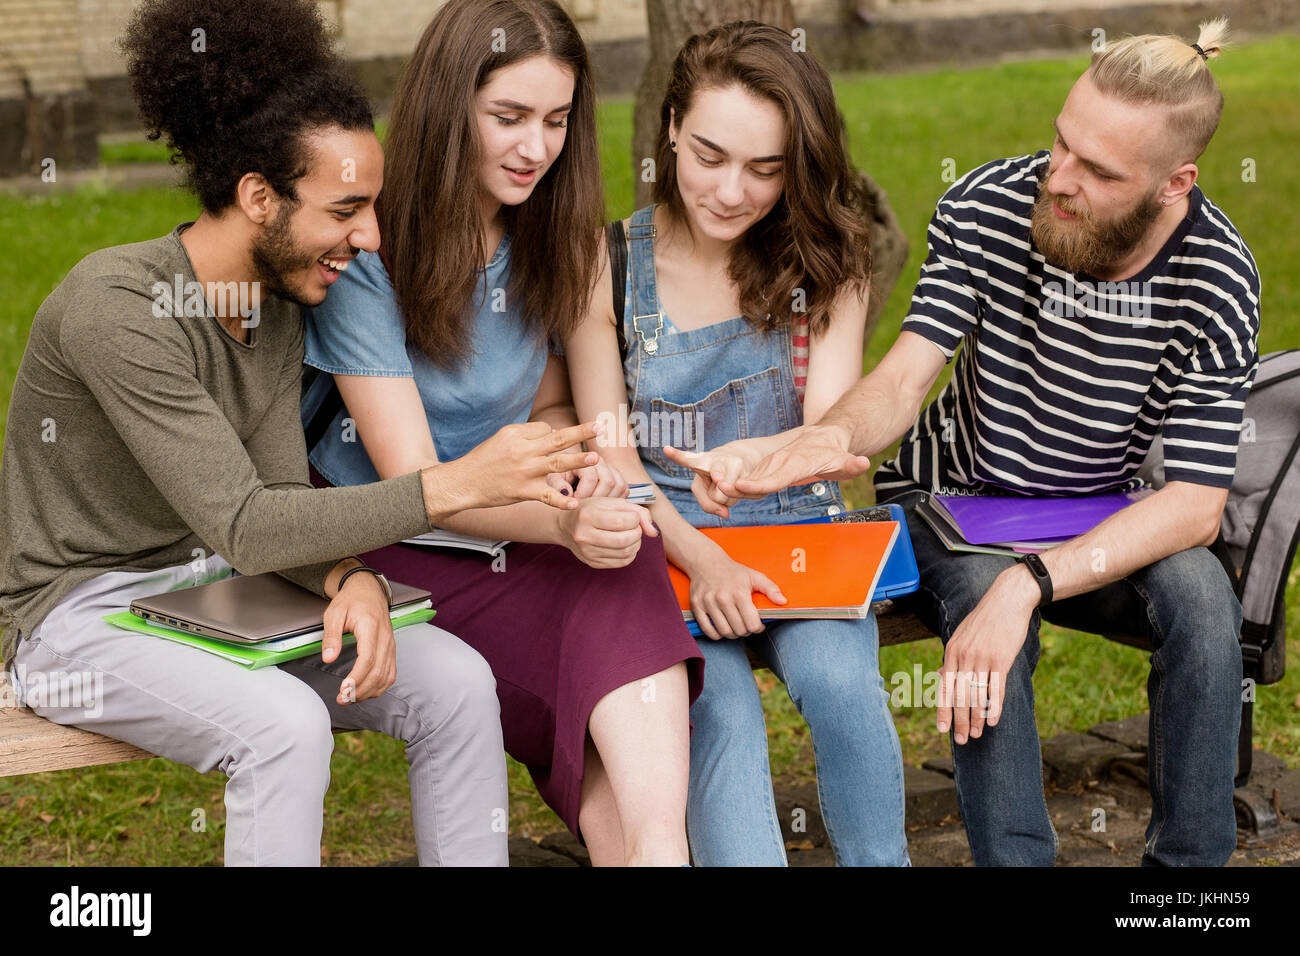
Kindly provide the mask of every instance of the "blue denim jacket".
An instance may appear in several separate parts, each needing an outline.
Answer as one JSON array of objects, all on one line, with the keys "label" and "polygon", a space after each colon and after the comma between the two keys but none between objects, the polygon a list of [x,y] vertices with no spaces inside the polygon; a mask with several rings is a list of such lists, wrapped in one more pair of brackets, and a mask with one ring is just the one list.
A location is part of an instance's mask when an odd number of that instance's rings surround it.
[{"label": "blue denim jacket", "polygon": [[629,398],[627,417],[647,472],[680,513],[695,527],[784,523],[842,511],[845,506],[837,483],[826,481],[794,486],[756,501],[742,500],[733,507],[728,522],[702,512],[690,490],[694,473],[669,461],[661,449],[666,444],[692,451],[707,450],[736,439],[771,435],[803,424],[803,413],[794,384],[792,344],[789,328],[769,333],[758,329],[741,316],[685,332],[676,330],[659,302],[655,269],[653,207],[638,209],[629,223],[630,252],[623,321],[628,348],[624,369]]},{"label": "blue denim jacket", "polygon": [[[505,425],[527,421],[545,368],[548,352],[544,336],[526,328],[517,312],[504,297],[507,288],[510,239],[505,237],[482,273],[486,279],[474,307],[471,356],[459,367],[450,371],[440,368],[413,345],[407,345],[405,322],[397,305],[391,280],[378,254],[362,252],[331,288],[324,303],[306,312],[305,362],[329,374],[413,377],[425,409],[437,456],[442,462],[458,458]],[[309,456],[312,465],[331,483],[342,486],[373,482],[380,479],[354,429],[344,429],[347,410],[342,408]],[[305,416],[318,406],[329,378],[322,375],[303,402]]]}]

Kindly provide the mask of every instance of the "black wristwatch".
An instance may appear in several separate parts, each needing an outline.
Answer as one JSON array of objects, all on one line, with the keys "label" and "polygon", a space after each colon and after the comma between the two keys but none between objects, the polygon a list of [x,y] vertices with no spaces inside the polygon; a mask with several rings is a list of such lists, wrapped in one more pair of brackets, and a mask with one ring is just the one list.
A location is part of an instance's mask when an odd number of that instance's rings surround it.
[{"label": "black wristwatch", "polygon": [[385,576],[377,570],[364,565],[360,565],[346,571],[339,580],[336,590],[336,594],[342,590],[344,584],[351,575],[358,572],[367,572],[373,575],[379,582],[386,595],[388,604],[391,609],[393,601],[393,594],[391,586]]},{"label": "black wristwatch", "polygon": [[1038,583],[1041,593],[1041,599],[1038,605],[1040,607],[1050,604],[1053,598],[1053,587],[1050,575],[1039,554],[1033,553],[1026,553],[1020,558],[1020,562],[1028,569]]}]

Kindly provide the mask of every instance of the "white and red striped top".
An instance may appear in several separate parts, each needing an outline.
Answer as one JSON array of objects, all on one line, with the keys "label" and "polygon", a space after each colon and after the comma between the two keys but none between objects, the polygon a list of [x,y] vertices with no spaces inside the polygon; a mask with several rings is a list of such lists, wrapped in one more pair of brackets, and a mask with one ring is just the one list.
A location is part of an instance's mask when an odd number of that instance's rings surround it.
[{"label": "white and red striped top", "polygon": [[792,327],[792,347],[794,383],[798,399],[801,405],[804,401],[809,361],[809,324],[807,314],[802,312]]}]

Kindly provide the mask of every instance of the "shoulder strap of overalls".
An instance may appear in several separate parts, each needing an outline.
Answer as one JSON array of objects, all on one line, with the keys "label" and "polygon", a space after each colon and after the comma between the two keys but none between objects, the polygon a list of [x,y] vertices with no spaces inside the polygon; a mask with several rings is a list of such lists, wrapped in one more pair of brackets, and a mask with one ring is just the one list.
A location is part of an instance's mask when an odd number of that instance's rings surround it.
[{"label": "shoulder strap of overalls", "polygon": [[637,211],[630,220],[627,234],[629,239],[632,301],[631,329],[640,341],[646,355],[655,355],[658,350],[658,338],[663,330],[663,315],[659,312],[654,263],[654,241],[657,234],[653,219],[655,205],[649,205]]}]

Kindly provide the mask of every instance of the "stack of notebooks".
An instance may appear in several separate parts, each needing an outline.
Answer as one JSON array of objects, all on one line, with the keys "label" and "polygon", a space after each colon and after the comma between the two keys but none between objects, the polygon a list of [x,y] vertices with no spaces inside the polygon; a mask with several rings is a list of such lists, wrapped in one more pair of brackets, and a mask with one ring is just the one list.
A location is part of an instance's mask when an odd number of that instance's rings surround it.
[{"label": "stack of notebooks", "polygon": [[[329,601],[272,573],[246,576],[239,575],[204,585],[184,588],[132,601],[129,611],[104,616],[104,620],[119,627],[197,648],[253,670],[317,654],[322,650],[323,617]],[[429,591],[392,582],[394,603],[389,611],[394,629],[430,620],[434,615]],[[355,643],[355,635],[344,633],[343,647]]]},{"label": "stack of notebooks", "polygon": [[[751,598],[764,623],[795,619],[861,619],[869,614],[891,555],[900,539],[900,522],[885,512],[891,520],[878,520],[700,529],[735,561],[765,574],[780,588],[788,603],[779,606],[758,591]],[[669,573],[683,616],[696,636],[701,633],[690,607],[690,579],[683,571],[670,564]],[[903,548],[902,576],[909,578],[899,590],[890,590],[889,597],[915,588],[915,563],[905,531],[901,537]]]},{"label": "stack of notebooks", "polygon": [[1068,497],[1042,497],[973,495],[969,496],[927,495],[917,506],[916,511],[950,550],[994,554],[1019,554],[1044,551],[1089,531],[1114,514],[1153,493],[1151,488]]}]

